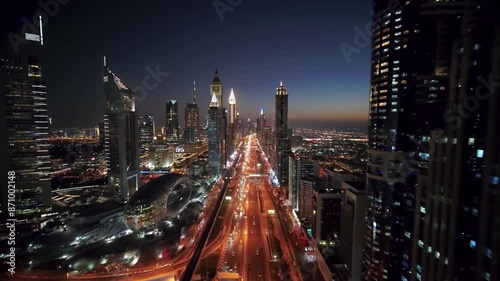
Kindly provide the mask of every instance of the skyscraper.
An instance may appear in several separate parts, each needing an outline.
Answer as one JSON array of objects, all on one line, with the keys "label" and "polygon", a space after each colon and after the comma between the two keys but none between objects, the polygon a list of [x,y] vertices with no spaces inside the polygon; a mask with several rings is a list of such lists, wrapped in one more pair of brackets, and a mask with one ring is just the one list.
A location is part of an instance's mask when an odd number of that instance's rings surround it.
[{"label": "skyscraper", "polygon": [[[26,42],[19,45],[17,53],[8,40],[3,40],[0,49],[0,127],[2,134],[0,141],[1,170],[3,177],[0,183],[2,212],[7,212],[9,195],[8,170],[16,173],[12,178],[15,183],[15,203],[16,214],[29,214],[47,211],[51,209],[51,191],[49,151],[49,120],[47,112],[47,91],[44,79],[46,75],[42,68],[44,43],[42,25],[40,25],[39,34],[34,34],[25,32],[21,33]],[[41,24],[42,20],[40,15],[39,19]]]},{"label": "skyscraper", "polygon": [[288,131],[288,97],[287,88],[283,86],[283,82],[280,82],[280,86],[276,89],[275,104],[275,134],[276,148],[275,152],[276,154],[274,166],[281,189],[286,193],[288,189],[288,156],[292,155],[290,147],[290,140],[287,135]]},{"label": "skyscraper", "polygon": [[208,167],[212,173],[216,173],[220,172],[221,164],[222,147],[221,144],[221,124],[222,118],[216,94],[214,93],[211,100],[210,105],[208,112],[208,124],[207,128],[208,134]]},{"label": "skyscraper", "polygon": [[430,140],[428,173],[420,175],[416,193],[415,228],[413,234],[413,255],[411,280],[429,281],[434,280],[499,280],[500,276],[499,260],[500,250],[500,194],[498,190],[500,171],[499,167],[500,159],[499,99],[500,77],[500,2],[492,0],[456,1],[452,3],[428,3],[422,6],[422,13],[428,16],[437,26],[438,36],[440,44],[438,50],[447,50],[446,56],[439,56],[435,66],[446,79],[445,85],[448,95],[448,109],[442,117],[447,122],[444,130],[436,129]]},{"label": "skyscraper", "polygon": [[138,189],[139,181],[139,140],[138,123],[135,110],[135,101],[131,90],[107,67],[106,60],[106,56],[103,59],[103,73],[104,91],[106,95],[105,124],[105,148],[108,177],[108,184],[114,189],[115,195],[120,201],[127,201],[130,196]]},{"label": "skyscraper", "polygon": [[154,119],[153,115],[149,114],[147,114],[140,118],[139,123],[139,127],[140,135],[139,139],[140,143],[140,152],[141,162],[143,162],[142,159],[146,159],[148,154],[149,146],[153,143],[155,136],[155,126]]},{"label": "skyscraper", "polygon": [[233,124],[236,118],[236,101],[234,93],[232,87],[229,99],[229,122],[227,123]]},{"label": "skyscraper", "polygon": [[[367,172],[367,208],[363,273],[363,280],[498,280],[498,270],[494,269],[495,236],[487,225],[495,225],[489,218],[499,213],[490,207],[495,201],[491,196],[486,197],[499,170],[487,169],[486,146],[499,140],[488,136],[495,135],[498,130],[493,128],[494,113],[488,108],[494,99],[484,101],[477,98],[482,88],[491,88],[484,78],[495,71],[494,38],[499,38],[493,26],[499,25],[493,11],[498,11],[498,1],[408,1],[403,5],[388,7],[391,3],[375,0],[374,14],[369,126],[369,156]],[[498,164],[493,156],[490,168]],[[471,98],[476,106],[469,111]],[[490,146],[491,154],[496,150]],[[498,227],[493,233],[499,233]]]},{"label": "skyscraper", "polygon": [[194,142],[198,139],[199,127],[200,127],[199,122],[199,110],[198,106],[196,102],[196,85],[194,81],[193,92],[193,103],[187,103],[185,109],[185,121],[184,138],[183,136],[184,141],[189,143]]},{"label": "skyscraper", "polygon": [[168,100],[166,103],[166,126],[167,140],[172,141],[178,141],[179,139],[179,121],[178,108],[178,104],[177,100]]},{"label": "skyscraper", "polygon": [[226,144],[226,148],[227,156],[231,155],[234,152],[236,135],[236,125],[237,127],[236,118],[236,99],[234,94],[233,89],[231,89],[231,93],[229,99],[229,120],[227,123]]},{"label": "skyscraper", "polygon": [[[367,171],[367,188],[368,206],[366,214],[364,259],[363,260],[363,280],[369,281],[382,280],[409,280],[411,269],[411,237],[408,233],[412,232],[413,224],[414,204],[415,172],[412,166],[402,164],[408,162],[412,142],[409,137],[409,131],[419,132],[417,137],[429,136],[430,130],[426,132],[420,123],[411,121],[410,116],[415,103],[417,76],[430,68],[430,54],[426,51],[433,42],[432,35],[420,15],[420,6],[423,1],[413,1],[400,5],[393,5],[391,1],[374,0],[373,37],[369,122],[369,157]],[[429,112],[428,116],[437,113]]]},{"label": "skyscraper", "polygon": [[215,72],[213,80],[210,86],[210,96],[212,99],[212,95],[215,93],[218,103],[218,107],[223,108],[223,87],[219,74],[218,69],[216,69]]}]

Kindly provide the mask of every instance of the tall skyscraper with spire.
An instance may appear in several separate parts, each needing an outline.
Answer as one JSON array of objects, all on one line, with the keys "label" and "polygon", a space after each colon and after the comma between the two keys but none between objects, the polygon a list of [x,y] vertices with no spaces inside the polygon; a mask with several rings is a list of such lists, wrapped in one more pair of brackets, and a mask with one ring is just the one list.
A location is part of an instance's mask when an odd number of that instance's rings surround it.
[{"label": "tall skyscraper with spire", "polygon": [[122,201],[126,201],[139,188],[139,138],[138,123],[136,115],[135,101],[131,90],[107,67],[106,56],[103,59],[103,73],[104,91],[106,95],[105,124],[105,147],[108,176],[108,183],[114,190],[115,196]]},{"label": "tall skyscraper with spire", "polygon": [[222,151],[222,137],[221,133],[222,111],[220,110],[219,103],[217,97],[215,93],[213,93],[211,98],[210,107],[208,111],[208,123],[207,127],[208,135],[208,165],[211,172],[215,174],[219,173],[221,170],[221,158],[223,154]]},{"label": "tall skyscraper with spire", "polygon": [[199,110],[198,106],[196,102],[196,84],[194,79],[193,86],[193,103],[187,103],[185,109],[185,126],[183,136],[184,141],[190,143],[194,142],[198,139],[199,127],[200,127],[199,120]]},{"label": "tall skyscraper with spire", "polygon": [[178,101],[176,100],[168,100],[166,103],[166,128],[167,140],[172,141],[178,141],[179,139],[179,122],[178,105]]},{"label": "tall skyscraper with spire", "polygon": [[281,80],[280,85],[276,90],[275,103],[275,139],[276,143],[274,168],[281,188],[283,192],[287,192],[288,188],[288,157],[291,153],[291,145],[290,140],[288,137],[288,96],[287,89]]},{"label": "tall skyscraper with spire", "polygon": [[[8,211],[10,194],[8,186],[12,186],[11,180],[15,182],[15,203],[16,214],[34,214],[51,210],[52,205],[51,196],[51,183],[50,179],[51,165],[49,158],[49,118],[47,112],[47,92],[43,60],[44,44],[42,19],[40,15],[39,33],[34,34],[23,31],[19,27],[19,33],[23,40],[22,44],[19,44],[17,52],[13,49],[13,45],[4,37],[0,46],[0,55],[1,59],[0,68],[0,130],[2,135],[0,139],[0,170],[3,177],[0,181],[1,207],[5,215]],[[14,176],[9,171],[15,172]]]},{"label": "tall skyscraper with spire", "polygon": [[234,122],[236,118],[236,99],[234,93],[233,88],[231,88],[231,92],[229,98],[229,122],[230,124],[234,123]]},{"label": "tall skyscraper with spire", "polygon": [[236,130],[237,126],[236,119],[236,100],[233,89],[231,87],[231,92],[228,100],[229,104],[229,110],[227,126],[226,131],[227,131],[226,136],[226,156],[228,156],[232,154],[236,145],[235,143],[236,137]]},{"label": "tall skyscraper with spire", "polygon": [[216,68],[213,80],[210,86],[210,98],[212,98],[212,94],[216,93],[215,94],[218,101],[218,106],[219,108],[223,108],[223,85],[221,81],[219,73],[218,68]]}]

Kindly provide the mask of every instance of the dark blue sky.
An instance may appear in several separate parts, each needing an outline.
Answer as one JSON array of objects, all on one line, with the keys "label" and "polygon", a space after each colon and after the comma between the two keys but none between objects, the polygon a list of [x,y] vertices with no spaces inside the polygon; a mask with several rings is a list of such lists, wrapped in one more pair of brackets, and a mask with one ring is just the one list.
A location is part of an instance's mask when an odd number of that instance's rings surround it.
[{"label": "dark blue sky", "polygon": [[[109,67],[131,88],[141,84],[148,65],[154,68],[158,64],[161,70],[171,74],[137,106],[140,113],[152,113],[162,127],[165,122],[165,100],[178,99],[180,103],[180,112],[183,117],[184,104],[192,98],[192,79],[196,78],[200,110],[204,116],[209,102],[209,86],[214,70],[218,66],[224,86],[224,97],[226,105],[230,88],[234,88],[239,110],[244,118],[257,118],[261,104],[270,118],[273,114],[275,88],[282,79],[289,92],[289,117],[291,126],[303,126],[330,127],[363,123],[367,119],[368,105],[370,48],[365,48],[348,63],[338,46],[342,42],[353,44],[356,26],[363,28],[370,19],[371,0],[342,1],[296,0],[243,0],[230,12],[225,12],[221,21],[211,1],[186,0],[182,1],[158,0],[125,1],[111,0],[73,0],[61,6],[58,13],[49,19],[44,29],[47,52],[44,63],[44,73],[49,89],[49,112],[56,127],[81,126],[94,126],[102,118],[104,111],[104,97],[101,74],[100,57],[106,54]],[[32,17],[33,11],[28,11],[26,17]],[[218,0],[225,4],[229,0]]]}]

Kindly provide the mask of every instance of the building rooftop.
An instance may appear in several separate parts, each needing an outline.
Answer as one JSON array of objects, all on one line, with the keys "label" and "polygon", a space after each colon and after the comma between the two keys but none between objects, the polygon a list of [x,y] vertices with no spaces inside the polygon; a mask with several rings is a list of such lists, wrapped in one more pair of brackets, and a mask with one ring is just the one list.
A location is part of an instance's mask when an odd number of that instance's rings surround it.
[{"label": "building rooftop", "polygon": [[360,191],[361,191],[365,190],[366,186],[366,185],[365,181],[346,181],[345,183],[357,190]]}]

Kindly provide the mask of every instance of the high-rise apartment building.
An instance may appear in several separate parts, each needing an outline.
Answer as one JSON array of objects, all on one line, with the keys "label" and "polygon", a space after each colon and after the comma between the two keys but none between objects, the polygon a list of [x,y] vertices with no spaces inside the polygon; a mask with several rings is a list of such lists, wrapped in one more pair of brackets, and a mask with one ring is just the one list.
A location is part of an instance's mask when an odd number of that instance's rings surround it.
[{"label": "high-rise apartment building", "polygon": [[222,145],[221,138],[221,123],[222,119],[221,112],[218,102],[217,97],[214,92],[210,103],[210,107],[208,111],[208,124],[207,128],[208,134],[208,168],[212,173],[216,173],[220,172],[221,166]]},{"label": "high-rise apartment building", "polygon": [[280,86],[276,89],[275,104],[275,138],[276,144],[274,169],[275,169],[279,184],[282,191],[286,191],[288,187],[288,156],[292,155],[290,144],[290,140],[288,137],[288,97],[287,88],[283,86],[283,82],[280,82]]},{"label": "high-rise apartment building", "polygon": [[139,156],[140,152],[138,123],[136,113],[135,100],[131,90],[107,67],[106,57],[103,58],[103,76],[104,90],[106,97],[105,122],[105,148],[108,177],[108,184],[114,189],[115,195],[120,201],[126,201],[139,188]]},{"label": "high-rise apartment building", "polygon": [[[3,177],[0,182],[1,200],[1,212],[6,212],[8,207],[9,191],[9,180],[15,182],[15,203],[16,215],[39,213],[51,210],[51,187],[50,174],[51,164],[49,160],[49,118],[47,112],[47,88],[44,80],[46,76],[43,70],[43,55],[44,41],[42,24],[37,34],[22,31],[21,35],[25,41],[16,48],[7,40],[3,40],[0,49],[0,127],[2,134],[0,141],[1,170]],[[16,173],[9,179],[9,171]],[[41,24],[42,20],[40,15],[39,19]]]},{"label": "high-rise apartment building", "polygon": [[231,93],[228,101],[229,103],[229,108],[228,119],[226,127],[226,149],[227,157],[229,157],[234,151],[236,146],[235,142],[236,138],[236,129],[237,125],[236,112],[236,100],[233,89],[231,89]]},{"label": "high-rise apartment building", "polygon": [[500,173],[499,165],[500,161],[499,97],[500,77],[500,21],[498,17],[500,6],[499,1],[481,1],[429,2],[422,6],[422,12],[437,28],[438,50],[447,50],[436,61],[436,74],[445,77],[443,86],[448,94],[447,109],[442,117],[446,122],[446,126],[435,130],[429,141],[428,172],[419,176],[416,192],[415,221],[413,235],[413,255],[411,280],[500,280],[499,260],[500,248],[499,194],[498,189]]},{"label": "high-rise apartment building", "polygon": [[166,103],[166,128],[167,140],[172,141],[178,141],[179,139],[179,123],[178,104],[177,100],[168,100]]},{"label": "high-rise apartment building", "polygon": [[497,164],[498,130],[497,111],[490,108],[496,101],[495,96],[484,93],[495,93],[495,77],[498,73],[498,17],[499,1],[408,1],[403,3],[374,0],[374,14],[369,126],[369,160],[367,172],[367,195],[368,201],[363,268],[363,280],[498,280],[498,270],[494,265],[498,242],[499,224],[492,220],[498,213],[498,208],[493,208],[498,197],[493,192],[498,175]]},{"label": "high-rise apartment building", "polygon": [[342,196],[340,232],[340,258],[342,263],[346,265],[349,270],[352,280],[361,280],[363,255],[365,214],[367,201],[364,182],[342,182]]},{"label": "high-rise apartment building", "polygon": [[139,129],[140,137],[139,135],[140,148],[140,152],[141,164],[147,158],[149,147],[154,141],[155,137],[155,127],[154,118],[152,114],[147,114],[139,118]]},{"label": "high-rise apartment building", "polygon": [[236,118],[236,111],[237,107],[236,100],[233,89],[231,87],[231,91],[228,102],[229,102],[229,123],[231,124],[235,122]]},{"label": "high-rise apartment building", "polygon": [[185,125],[183,137],[184,141],[190,143],[197,141],[200,128],[199,119],[199,109],[196,100],[196,85],[194,81],[193,92],[193,103],[187,103],[185,109]]}]

